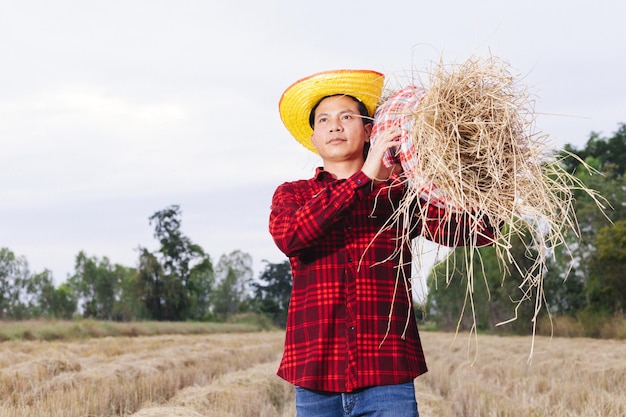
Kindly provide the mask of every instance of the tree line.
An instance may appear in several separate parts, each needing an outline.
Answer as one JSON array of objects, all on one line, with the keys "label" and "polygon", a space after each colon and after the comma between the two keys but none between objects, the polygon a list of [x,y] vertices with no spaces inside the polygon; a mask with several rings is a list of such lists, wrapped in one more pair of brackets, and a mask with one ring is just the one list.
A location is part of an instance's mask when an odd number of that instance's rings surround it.
[{"label": "tree line", "polygon": [[[240,251],[222,255],[215,265],[204,250],[181,232],[182,213],[179,206],[172,205],[148,217],[160,248],[154,252],[140,246],[137,268],[112,264],[107,257],[97,258],[82,251],[76,256],[74,274],[56,288],[50,271],[31,274],[25,257],[17,256],[7,248],[0,248],[0,319],[60,318],[69,319],[78,316],[95,319],[124,321],[143,320],[225,320],[240,313],[257,313],[268,317],[279,326],[284,326],[291,288],[291,270],[288,260],[278,263],[267,263],[257,278],[253,277],[251,255]],[[542,287],[547,312],[593,322],[615,315],[623,316],[626,297],[626,124],[620,124],[618,130],[609,139],[593,132],[583,149],[567,144],[557,157],[564,168],[575,175],[589,188],[598,191],[610,204],[603,214],[584,191],[574,190],[576,216],[579,223],[580,237],[574,236],[549,259]],[[512,268],[505,280],[494,247],[479,248],[482,267],[472,275],[479,278],[474,286],[475,318],[468,309],[461,315],[467,294],[465,262],[457,262],[455,270],[447,270],[444,262],[430,270],[428,299],[422,309],[428,319],[440,328],[470,328],[475,323],[479,329],[494,328],[497,323],[508,320],[515,314],[519,317],[511,325],[512,330],[527,333],[534,310],[533,303],[524,303],[514,312],[516,298],[522,297],[519,287],[524,274]],[[512,241],[512,253],[518,265],[525,265],[528,243]],[[464,251],[459,249],[454,256],[463,257]],[[445,286],[444,276],[451,282]]]},{"label": "tree line", "polygon": [[98,258],[81,251],[76,255],[74,272],[66,281],[57,287],[49,270],[34,274],[29,271],[27,260],[22,256],[17,256],[8,248],[0,248],[0,320],[44,318],[70,319],[77,316],[102,320],[130,321],[139,320],[174,321],[220,321],[241,313],[259,313],[270,317],[275,324],[282,326],[286,323],[286,313],[291,287],[291,273],[288,261],[274,264],[268,262],[257,280],[253,279],[252,256],[238,250],[221,256],[215,266],[208,254],[181,232],[182,213],[179,206],[173,205],[152,214],[148,219],[154,228],[154,237],[159,241],[159,249],[152,252],[144,247],[139,247],[138,267],[129,267],[111,263],[107,257]]}]

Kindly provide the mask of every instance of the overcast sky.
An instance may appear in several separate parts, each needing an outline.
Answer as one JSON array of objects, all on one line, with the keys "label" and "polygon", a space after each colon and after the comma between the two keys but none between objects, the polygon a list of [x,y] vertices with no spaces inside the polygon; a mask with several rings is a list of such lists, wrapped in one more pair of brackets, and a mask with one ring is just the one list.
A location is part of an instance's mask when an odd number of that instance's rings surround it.
[{"label": "overcast sky", "polygon": [[626,24],[626,3],[620,0],[570,1],[553,0],[432,1],[251,0],[247,1],[85,0],[0,0],[0,239],[0,245],[27,259],[32,273],[50,269],[58,283],[74,272],[74,260],[79,251],[128,266],[137,266],[137,246],[157,249],[149,216],[175,203],[182,208],[182,231],[210,254],[215,264],[222,255],[238,249],[253,256],[257,276],[265,260],[278,263],[285,259],[273,244],[267,230],[270,200],[276,186],[285,181],[310,177],[320,160],[292,139],[280,121],[276,105],[284,89],[295,80],[318,71],[341,68],[365,68],[385,72],[390,83],[401,84],[439,59],[451,63],[490,53],[508,62],[536,99],[537,128],[550,136],[555,149],[569,143],[582,148],[593,131],[609,138],[626,119]]}]

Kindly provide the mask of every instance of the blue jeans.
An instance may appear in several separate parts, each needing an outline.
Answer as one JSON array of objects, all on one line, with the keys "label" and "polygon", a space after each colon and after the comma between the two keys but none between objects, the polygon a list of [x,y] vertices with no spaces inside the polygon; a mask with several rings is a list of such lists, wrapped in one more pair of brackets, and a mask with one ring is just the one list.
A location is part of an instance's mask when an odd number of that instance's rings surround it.
[{"label": "blue jeans", "polygon": [[413,381],[405,384],[373,387],[351,393],[337,393],[319,392],[297,387],[295,400],[297,417],[417,417],[419,416]]}]

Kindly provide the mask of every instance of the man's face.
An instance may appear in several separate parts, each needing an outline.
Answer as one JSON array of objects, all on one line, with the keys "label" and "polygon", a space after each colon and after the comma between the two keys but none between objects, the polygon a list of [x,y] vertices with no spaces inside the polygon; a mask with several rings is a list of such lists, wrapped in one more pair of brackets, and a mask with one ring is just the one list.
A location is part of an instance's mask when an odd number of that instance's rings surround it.
[{"label": "man's face", "polygon": [[358,159],[363,160],[363,151],[364,143],[369,140],[371,125],[363,125],[362,117],[359,112],[358,105],[351,97],[343,96],[332,96],[321,101],[316,110],[314,121],[314,131],[311,137],[311,141],[324,161],[341,161]]}]

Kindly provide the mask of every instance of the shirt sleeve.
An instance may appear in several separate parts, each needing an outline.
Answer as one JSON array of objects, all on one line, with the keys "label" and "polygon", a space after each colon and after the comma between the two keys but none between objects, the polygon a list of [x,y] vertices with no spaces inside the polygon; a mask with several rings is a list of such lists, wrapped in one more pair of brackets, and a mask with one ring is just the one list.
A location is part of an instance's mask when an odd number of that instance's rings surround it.
[{"label": "shirt sleeve", "polygon": [[458,213],[449,211],[443,208],[421,200],[417,208],[422,213],[415,213],[420,220],[414,230],[415,235],[422,235],[426,238],[438,244],[450,247],[464,246],[471,245],[475,247],[490,245],[494,243],[495,230],[486,217],[480,217],[471,212]]},{"label": "shirt sleeve", "polygon": [[306,194],[299,182],[285,183],[278,187],[273,196],[269,224],[270,232],[278,248],[289,257],[297,255],[301,251],[311,247],[319,243],[332,227],[342,220],[358,200],[368,195],[371,191],[371,179],[365,175],[361,170],[347,179],[329,182],[310,198],[302,196]]}]

